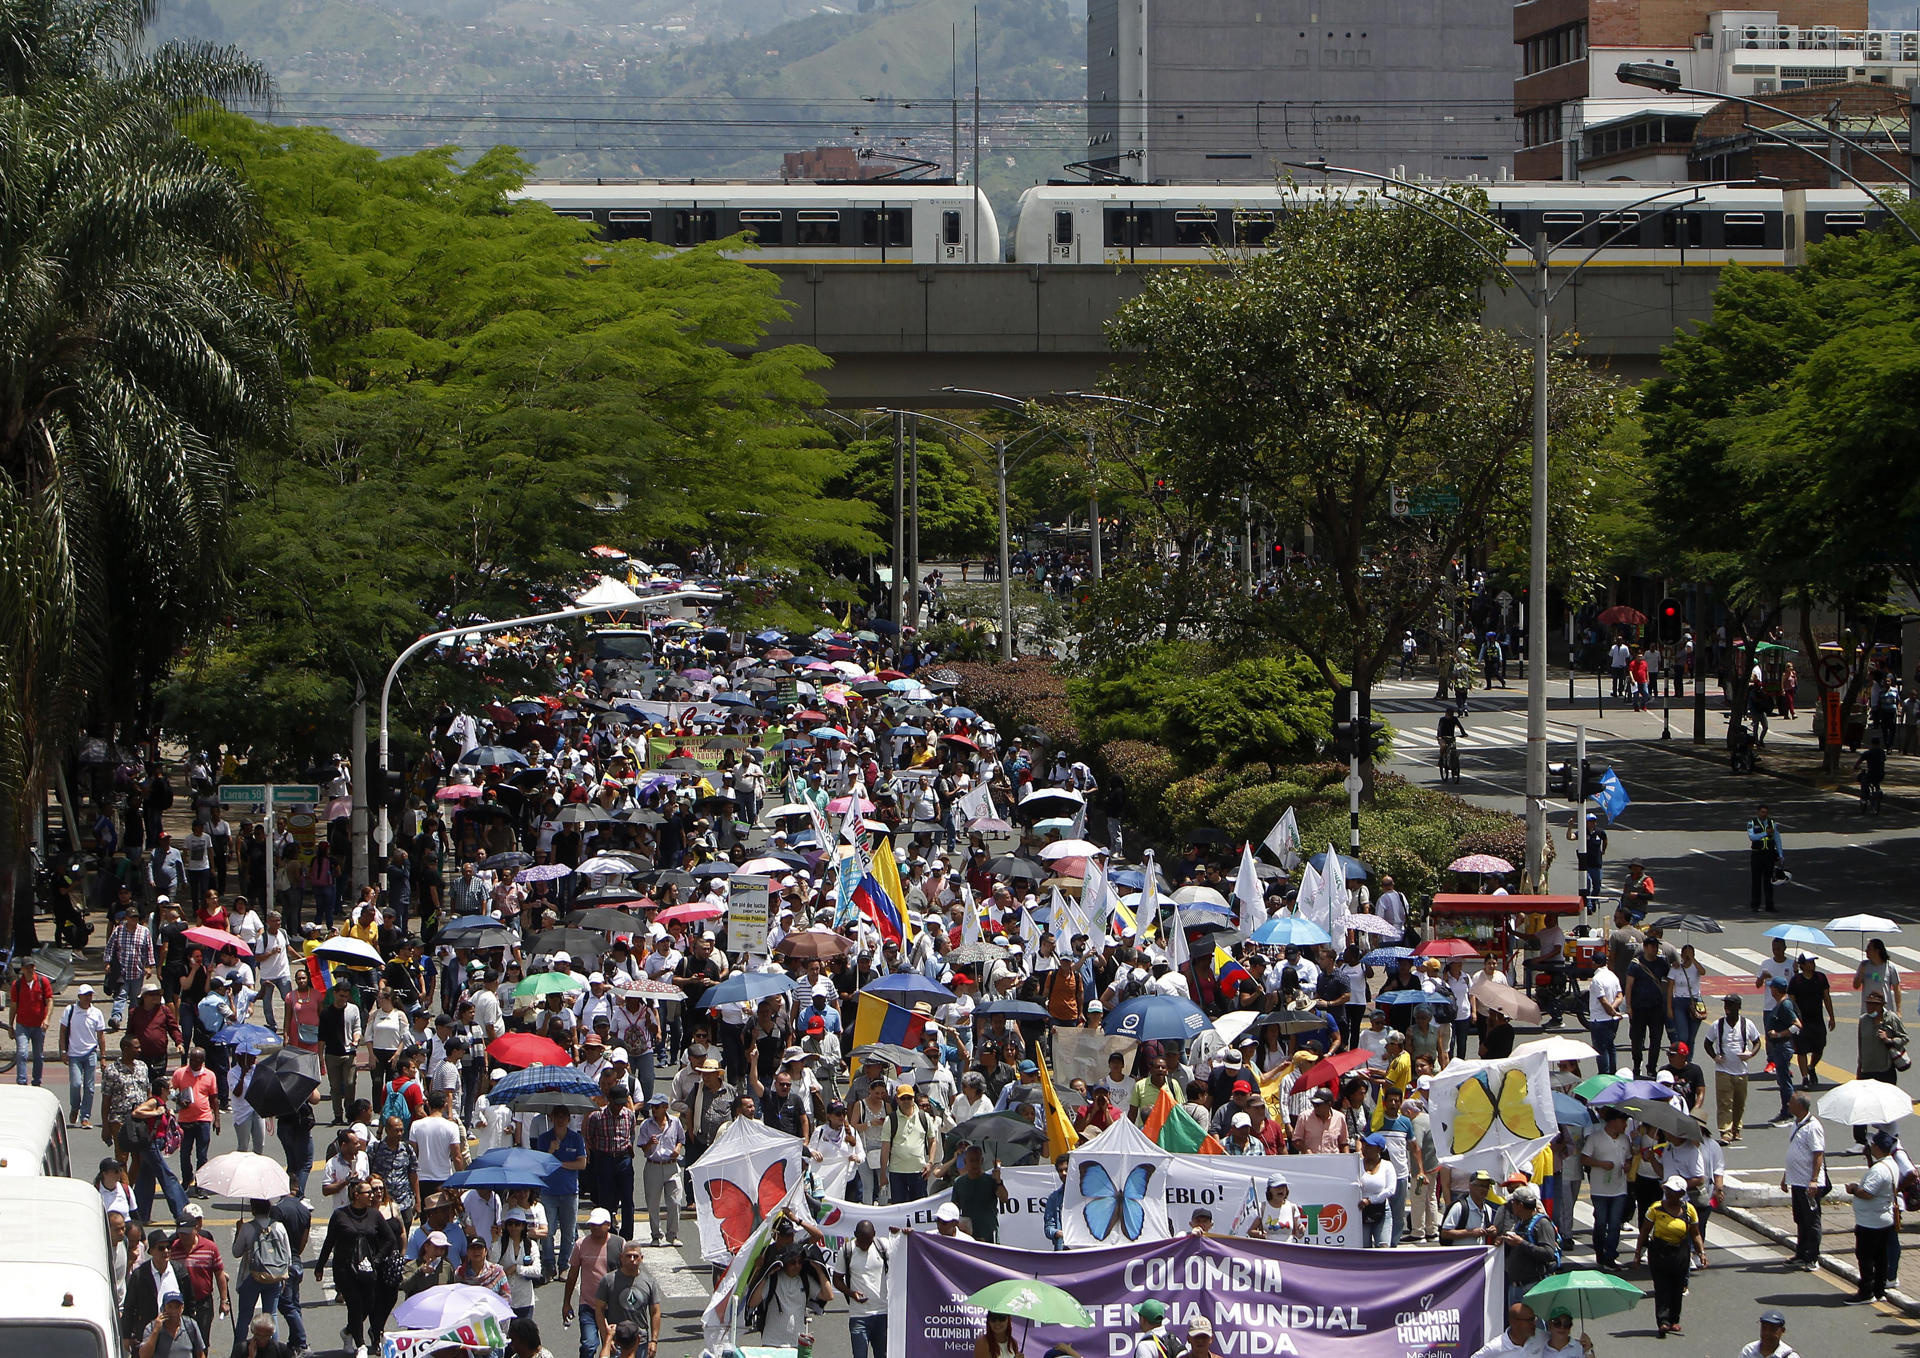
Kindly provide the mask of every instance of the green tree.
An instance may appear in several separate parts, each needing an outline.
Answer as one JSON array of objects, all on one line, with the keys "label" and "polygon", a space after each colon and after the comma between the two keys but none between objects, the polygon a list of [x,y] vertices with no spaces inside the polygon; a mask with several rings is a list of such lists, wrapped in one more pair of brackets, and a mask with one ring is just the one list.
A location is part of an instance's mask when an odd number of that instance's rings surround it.
[{"label": "green tree", "polygon": [[[977,554],[996,541],[997,519],[993,498],[969,477],[965,467],[945,444],[929,438],[923,428],[918,444],[918,485],[921,520],[920,546],[923,559],[943,559]],[[850,442],[845,450],[849,459],[841,472],[828,483],[827,490],[837,497],[872,505],[875,520],[890,520],[892,513],[893,444],[889,438]]]},{"label": "green tree", "polygon": [[0,822],[0,935],[7,936],[25,852],[52,774],[87,718],[105,723],[141,712],[143,694],[183,639],[202,624],[222,592],[230,465],[239,452],[279,436],[287,413],[281,361],[300,348],[292,317],[233,268],[252,251],[257,214],[239,179],[177,130],[224,99],[265,93],[266,75],[233,50],[145,43],[152,5],[141,0],[40,0],[0,5],[0,256],[6,260],[0,302],[0,792],[6,811]]},{"label": "green tree", "polygon": [[[1389,662],[1406,627],[1427,623],[1454,564],[1470,549],[1509,536],[1525,516],[1531,448],[1531,352],[1525,344],[1480,323],[1489,266],[1474,241],[1498,250],[1478,221],[1368,205],[1308,204],[1286,215],[1271,251],[1226,258],[1218,272],[1172,271],[1157,275],[1109,324],[1111,342],[1138,355],[1110,379],[1111,391],[1153,407],[1160,467],[1199,519],[1228,538],[1240,530],[1243,493],[1281,525],[1298,525],[1312,536],[1312,556],[1280,576],[1263,595],[1215,612],[1211,628],[1256,651],[1283,641],[1309,657],[1329,685],[1349,680],[1364,694]],[[1566,351],[1559,351],[1550,371],[1550,420],[1557,458],[1582,458],[1613,419],[1610,386]],[[1394,488],[1449,488],[1458,509],[1428,516],[1394,517],[1389,506]]]},{"label": "green tree", "polygon": [[[234,627],[181,673],[170,710],[181,728],[295,762],[338,746],[353,695],[371,690],[404,643],[451,620],[527,613],[590,576],[588,547],[610,541],[651,560],[709,549],[733,568],[780,572],[798,582],[821,581],[824,554],[876,550],[871,507],[824,492],[845,459],[803,415],[822,399],[809,375],[825,362],[810,348],[754,348],[781,309],[776,280],[711,246],[688,251],[594,240],[585,225],[512,198],[526,167],[510,149],[493,148],[462,169],[449,150],[386,159],[320,131],[225,119],[202,131],[207,143],[256,187],[270,227],[257,275],[297,311],[313,338],[313,377],[298,390],[294,436],[243,464]],[[409,674],[400,712],[420,712],[457,690],[458,676],[426,664]],[[255,679],[269,661],[277,670],[272,686]]]}]

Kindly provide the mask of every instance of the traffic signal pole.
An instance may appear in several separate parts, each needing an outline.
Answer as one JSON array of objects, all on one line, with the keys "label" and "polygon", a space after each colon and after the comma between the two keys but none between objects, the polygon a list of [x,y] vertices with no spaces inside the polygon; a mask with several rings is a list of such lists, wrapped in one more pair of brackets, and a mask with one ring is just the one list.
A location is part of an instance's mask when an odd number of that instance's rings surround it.
[{"label": "traffic signal pole", "polygon": [[1354,737],[1350,751],[1348,776],[1345,784],[1349,797],[1350,831],[1350,854],[1358,860],[1360,848],[1360,797],[1362,789],[1360,762],[1362,743],[1367,740],[1367,734],[1361,723],[1360,690],[1356,687],[1349,691],[1349,716]]}]

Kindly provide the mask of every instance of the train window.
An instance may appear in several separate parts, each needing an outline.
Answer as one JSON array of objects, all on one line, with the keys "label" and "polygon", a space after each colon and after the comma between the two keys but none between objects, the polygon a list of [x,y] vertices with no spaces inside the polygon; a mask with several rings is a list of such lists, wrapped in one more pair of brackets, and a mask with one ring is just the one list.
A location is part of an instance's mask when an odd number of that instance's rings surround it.
[{"label": "train window", "polygon": [[1726,249],[1761,249],[1766,247],[1766,218],[1764,213],[1740,213],[1728,212],[1723,218],[1723,242]]},{"label": "train window", "polygon": [[590,223],[595,221],[595,213],[589,209],[553,209],[554,215]]},{"label": "train window", "polygon": [[1150,212],[1125,209],[1108,209],[1105,214],[1105,244],[1110,247],[1152,246],[1155,242],[1153,217]]},{"label": "train window", "polygon": [[606,234],[611,240],[652,240],[652,212],[645,210],[614,210],[609,212]]},{"label": "train window", "polygon": [[1641,242],[1638,227],[1641,215],[1636,212],[1606,214],[1598,219],[1585,235],[1590,248],[1606,247],[1620,249],[1636,248]]},{"label": "train window", "polygon": [[1704,240],[1705,213],[1697,212],[1673,212],[1662,216],[1662,244],[1664,248],[1673,249],[1701,248]]},{"label": "train window", "polygon": [[1072,211],[1055,211],[1054,218],[1054,244],[1059,245],[1070,245],[1073,239],[1073,216]]},{"label": "train window", "polygon": [[692,246],[714,238],[717,230],[717,213],[713,210],[700,210],[680,209],[673,213],[673,243],[677,246]]},{"label": "train window", "polygon": [[905,209],[883,209],[863,210],[858,214],[862,245],[869,247],[890,246],[906,246],[909,242],[910,212]]},{"label": "train window", "polygon": [[1541,223],[1551,243],[1558,244],[1576,239],[1586,221],[1586,216],[1583,212],[1548,211],[1541,214]]},{"label": "train window", "polygon": [[1830,238],[1860,233],[1866,229],[1866,218],[1864,213],[1841,213],[1829,212],[1824,214],[1823,221],[1826,236]]},{"label": "train window", "polygon": [[800,210],[796,212],[797,234],[796,243],[800,245],[836,245],[840,243],[840,212],[827,210]]},{"label": "train window", "polygon": [[1233,215],[1234,243],[1245,246],[1262,246],[1274,231],[1276,224],[1276,213],[1268,211],[1236,211]]},{"label": "train window", "polygon": [[956,210],[944,210],[942,214],[942,236],[944,244],[954,246],[961,245],[961,213]]},{"label": "train window", "polygon": [[1211,246],[1220,244],[1220,234],[1216,212],[1209,210],[1179,210],[1174,213],[1175,224],[1174,231],[1176,244],[1183,246]]},{"label": "train window", "polygon": [[742,209],[738,214],[742,234],[749,236],[757,242],[777,246],[783,243],[782,224],[785,215],[779,210],[757,209]]}]

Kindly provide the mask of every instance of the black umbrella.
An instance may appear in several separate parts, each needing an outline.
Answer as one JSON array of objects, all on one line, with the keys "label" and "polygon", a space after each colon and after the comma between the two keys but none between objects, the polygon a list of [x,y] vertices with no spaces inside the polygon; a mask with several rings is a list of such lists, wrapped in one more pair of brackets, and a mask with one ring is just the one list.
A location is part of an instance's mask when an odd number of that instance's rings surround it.
[{"label": "black umbrella", "polygon": [[690,871],[690,875],[696,878],[730,877],[736,873],[737,865],[725,860],[711,860],[695,866]]},{"label": "black umbrella", "polygon": [[557,823],[568,824],[608,823],[614,818],[604,808],[594,803],[575,803],[564,807],[555,818]]},{"label": "black umbrella", "polygon": [[609,888],[590,892],[583,892],[575,897],[575,904],[583,908],[597,906],[609,907],[649,899],[645,892],[624,888]]},{"label": "black umbrella", "polygon": [[1047,870],[1039,864],[1027,859],[1016,856],[1002,856],[989,861],[988,872],[1010,878],[1024,878],[1036,881],[1044,880],[1049,874]]},{"label": "black umbrella", "polygon": [[[470,817],[480,816],[484,817],[489,816],[511,820],[514,814],[509,808],[496,802],[482,802],[462,806],[458,814]],[[496,788],[496,792],[508,790]]]},{"label": "black umbrella", "polygon": [[506,746],[478,746],[464,754],[456,761],[457,765],[480,768],[507,765],[526,765],[529,761],[520,751]]},{"label": "black umbrella", "polygon": [[652,827],[664,824],[665,816],[659,812],[646,808],[635,808],[617,818],[633,825]]},{"label": "black umbrella", "polygon": [[623,932],[629,933],[644,928],[643,922],[635,916],[620,910],[605,908],[590,908],[573,912],[567,918],[569,925],[586,930],[614,933]]},{"label": "black umbrella", "polygon": [[552,1091],[527,1094],[524,1098],[507,1100],[517,1113],[551,1113],[560,1109],[578,1112],[591,1112],[596,1106],[591,1098],[586,1095]]},{"label": "black umbrella", "polygon": [[442,931],[437,940],[460,948],[479,951],[500,947],[510,947],[514,940],[513,933],[503,926],[484,928],[474,928],[453,933]]},{"label": "black umbrella", "polygon": [[876,1060],[901,1069],[919,1073],[932,1071],[931,1063],[922,1055],[902,1046],[885,1043],[874,1043],[854,1048],[850,1055],[850,1066],[856,1066],[868,1060]]},{"label": "black umbrella", "polygon": [[1697,932],[1713,934],[1724,933],[1724,928],[1718,920],[1699,914],[1686,913],[1667,915],[1653,921],[1650,926],[1665,929],[1675,929],[1685,932]]},{"label": "black umbrella", "polygon": [[706,772],[708,767],[698,760],[687,756],[682,756],[667,759],[657,766],[659,771]]},{"label": "black umbrella", "polygon": [[1036,1003],[1017,1000],[996,1000],[980,1006],[975,1011],[976,1015],[982,1017],[1002,1016],[1015,1020],[1051,1021],[1051,1016],[1047,1009]]},{"label": "black umbrella", "polygon": [[577,957],[583,955],[597,958],[607,950],[607,941],[597,934],[581,928],[553,928],[542,931],[533,938],[530,950],[537,953],[551,953],[564,950]]},{"label": "black umbrella", "polygon": [[277,1117],[291,1116],[306,1105],[310,1095],[319,1088],[321,1077],[321,1062],[318,1054],[283,1046],[257,1061],[248,1090],[248,1103],[259,1115]]},{"label": "black umbrella", "polygon": [[663,869],[649,875],[647,879],[656,888],[664,889],[668,887],[674,887],[682,891],[692,890],[697,884],[692,875],[677,869]]},{"label": "black umbrella", "polygon": [[1002,1165],[1015,1166],[1036,1163],[1047,1148],[1047,1135],[1024,1114],[990,1113],[966,1120],[952,1129],[948,1136],[955,1143],[979,1146],[990,1159]]},{"label": "black umbrella", "polygon": [[542,768],[529,768],[516,771],[506,779],[507,783],[518,788],[531,788],[541,786],[549,782],[551,778],[549,770]]},{"label": "black umbrella", "polygon": [[516,869],[531,866],[534,861],[532,855],[519,851],[507,851],[494,854],[480,861],[477,867],[482,870],[496,871],[506,869]]},{"label": "black umbrella", "polygon": [[1317,1017],[1304,1017],[1294,1011],[1278,1010],[1260,1015],[1250,1024],[1250,1028],[1273,1028],[1284,1034],[1321,1030],[1325,1027],[1324,1021]]}]

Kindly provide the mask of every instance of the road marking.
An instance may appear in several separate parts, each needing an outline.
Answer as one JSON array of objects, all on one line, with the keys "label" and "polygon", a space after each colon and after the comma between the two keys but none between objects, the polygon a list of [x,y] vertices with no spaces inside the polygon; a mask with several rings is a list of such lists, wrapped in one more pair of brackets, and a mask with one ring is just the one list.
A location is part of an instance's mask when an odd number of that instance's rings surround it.
[{"label": "road marking", "polygon": [[1920,964],[1920,950],[1898,945],[1888,947],[1889,953],[1912,963]]},{"label": "road marking", "polygon": [[1748,962],[1752,967],[1757,968],[1766,962],[1771,960],[1770,957],[1753,950],[1738,947],[1728,946],[1726,951],[1735,957]]},{"label": "road marking", "polygon": [[643,1246],[643,1258],[656,1279],[662,1295],[676,1297],[711,1297],[711,1269],[703,1264],[688,1266],[679,1246]]},{"label": "road marking", "polygon": [[1705,969],[1724,976],[1743,976],[1749,974],[1744,968],[1737,968],[1711,953],[1702,950],[1695,946],[1695,959]]}]

